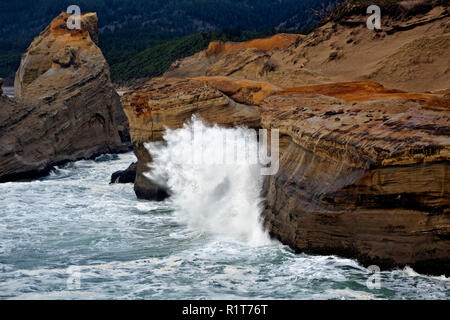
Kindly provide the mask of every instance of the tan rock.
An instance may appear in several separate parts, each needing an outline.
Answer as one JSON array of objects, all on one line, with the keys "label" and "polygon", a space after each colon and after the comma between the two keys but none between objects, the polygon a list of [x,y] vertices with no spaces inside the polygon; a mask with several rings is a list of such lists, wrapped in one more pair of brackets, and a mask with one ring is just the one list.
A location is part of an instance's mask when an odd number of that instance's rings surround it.
[{"label": "tan rock", "polygon": [[[229,126],[240,124],[271,129],[280,129],[282,154],[279,172],[266,180],[264,191],[268,203],[263,213],[264,223],[270,234],[298,251],[321,254],[336,254],[357,259],[365,265],[376,264],[383,268],[409,265],[419,272],[434,274],[449,274],[450,226],[450,180],[448,176],[450,153],[449,100],[440,95],[415,94],[389,89],[372,82],[357,82],[301,87],[282,90],[267,83],[245,80],[234,80],[224,77],[200,77],[195,79],[154,79],[136,91],[124,96],[123,103],[130,120],[133,139],[136,143],[135,152],[139,160],[135,188],[136,194],[141,198],[161,200],[169,195],[169,191],[143,176],[152,160],[142,143],[161,139],[165,125],[171,128],[178,128],[195,113],[201,114],[208,122]],[[243,117],[241,112],[247,108],[256,108],[255,117]],[[229,107],[238,101],[243,104],[237,114]]]},{"label": "tan rock", "polygon": [[211,42],[207,49],[191,57],[179,60],[174,63],[164,75],[164,77],[177,77],[182,78],[204,76],[229,76],[253,79],[257,79],[266,73],[273,70],[274,66],[268,62],[272,51],[290,46],[300,41],[305,36],[293,34],[278,34],[271,37],[262,39],[257,39],[246,42],[229,42],[225,43],[217,41]]},{"label": "tan rock", "polygon": [[358,259],[366,265],[375,264],[383,268],[409,265],[419,272],[430,274],[450,274],[450,177],[447,173],[450,168],[450,137],[449,100],[431,95],[409,94],[387,89],[369,81],[290,89],[269,97],[261,105],[261,125],[266,128],[278,128],[290,141],[280,160],[280,171],[266,181],[267,206],[264,212],[265,224],[271,234],[298,251],[319,254],[337,254]]},{"label": "tan rock", "polygon": [[279,87],[266,82],[246,80],[234,80],[227,77],[198,77],[192,79],[206,83],[213,88],[218,90],[234,100],[236,102],[248,105],[258,105],[266,98],[281,90]]},{"label": "tan rock", "polygon": [[119,137],[117,120],[119,111],[125,117],[120,105],[120,100],[111,83],[109,73],[109,67],[96,43],[97,17],[93,12],[82,15],[82,28],[78,30],[69,30],[66,25],[68,14],[62,13],[34,40],[23,57],[16,75],[15,88],[16,100],[4,98],[0,101],[0,181],[6,181],[35,176],[47,173],[53,165],[110,152],[125,151]]},{"label": "tan rock", "polygon": [[439,6],[424,15],[411,16],[407,21],[395,19],[384,19],[383,31],[377,32],[368,29],[366,25],[367,16],[356,16],[337,23],[330,22],[316,29],[305,37],[300,37],[285,42],[277,47],[269,45],[278,42],[265,39],[259,39],[246,43],[232,43],[228,44],[213,42],[207,50],[176,62],[165,74],[169,77],[230,76],[236,79],[246,79],[270,82],[278,87],[288,88],[299,86],[360,80],[372,80],[389,87],[414,92],[428,92],[449,89],[450,58],[450,22],[450,9]]},{"label": "tan rock", "polygon": [[53,58],[53,62],[59,64],[61,67],[66,68],[70,66],[73,62],[75,58],[75,56],[76,50],[73,48],[69,46],[65,46],[63,50],[57,52]]},{"label": "tan rock", "polygon": [[[450,276],[450,179],[449,173],[450,153],[450,101],[447,92],[449,81],[448,8],[437,7],[427,13],[404,21],[389,19],[385,30],[376,33],[365,26],[366,17],[359,16],[340,23],[327,23],[306,37],[279,48],[264,48],[257,45],[212,43],[208,50],[176,62],[164,76],[186,79],[160,79],[127,98],[128,112],[134,137],[139,144],[135,154],[147,163],[151,158],[142,146],[144,142],[161,138],[164,125],[179,127],[193,113],[199,112],[209,121],[228,126],[240,123],[263,128],[280,130],[281,159],[279,172],[266,180],[264,191],[267,201],[263,216],[265,225],[272,235],[297,251],[320,254],[334,254],[357,259],[365,265],[375,264],[383,268],[411,266],[420,273]],[[235,103],[251,106],[256,112],[252,121],[233,112],[220,112]],[[147,181],[139,183],[142,191],[150,190],[149,194],[155,198],[159,189]],[[440,94],[426,94],[420,92],[434,92]],[[387,89],[383,85],[398,89]]]},{"label": "tan rock", "polygon": [[[355,82],[348,83],[312,86],[288,89],[266,99],[261,106],[262,126],[268,128],[279,128],[281,132],[290,136],[296,144],[321,156],[325,156],[350,165],[364,168],[389,164],[408,165],[416,163],[449,160],[450,131],[448,113],[450,100],[432,95],[403,93],[396,90],[386,89],[378,84],[370,82]],[[418,160],[410,155],[424,154],[424,157]]]},{"label": "tan rock", "polygon": [[[174,128],[180,128],[193,114],[197,114],[209,123],[216,123],[230,127],[241,124],[251,127],[259,127],[259,114],[255,105],[246,105],[235,102],[226,95],[207,83],[204,77],[202,80],[186,79],[176,79],[154,78],[133,92],[124,94],[121,100],[126,114],[129,120],[131,137],[134,143],[160,140],[164,133],[165,127]],[[219,86],[217,79],[212,82]]]},{"label": "tan rock", "polygon": [[[214,87],[220,88],[228,93],[236,95],[239,91],[237,85],[223,78],[203,79],[171,79],[157,78],[148,82],[133,92],[124,94],[122,98],[122,103],[129,120],[131,137],[135,146],[134,151],[138,159],[137,174],[135,184],[135,191],[138,197],[147,199],[158,200],[163,199],[168,193],[162,187],[147,179],[143,174],[149,171],[148,164],[152,161],[151,156],[143,145],[145,142],[161,140],[166,127],[174,129],[179,128],[195,114],[199,116],[209,123],[215,123],[228,127],[243,125],[254,128],[260,126],[260,120],[256,105],[247,105],[236,102]],[[253,92],[248,91],[247,96],[240,101],[244,102],[257,100],[276,88],[269,85],[265,86],[262,84],[252,83]],[[257,91],[264,91],[260,97]],[[246,83],[248,89],[251,83]]]},{"label": "tan rock", "polygon": [[211,42],[208,48],[204,51],[204,55],[208,57],[213,55],[217,55],[230,52],[235,50],[244,49],[251,49],[249,48],[257,49],[263,51],[267,51],[275,49],[279,49],[284,48],[300,40],[305,36],[294,34],[277,34],[267,38],[259,39],[255,39],[250,41],[244,42],[228,42],[224,43],[219,41],[215,41]]}]

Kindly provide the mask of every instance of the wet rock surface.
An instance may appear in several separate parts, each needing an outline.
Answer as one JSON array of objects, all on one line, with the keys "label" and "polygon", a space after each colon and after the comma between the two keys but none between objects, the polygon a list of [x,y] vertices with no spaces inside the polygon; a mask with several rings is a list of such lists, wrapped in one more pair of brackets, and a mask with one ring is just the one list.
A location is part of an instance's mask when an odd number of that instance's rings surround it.
[{"label": "wet rock surface", "polygon": [[118,171],[113,173],[111,177],[111,184],[119,183],[120,184],[134,183],[136,178],[137,162],[133,163],[125,170]]}]

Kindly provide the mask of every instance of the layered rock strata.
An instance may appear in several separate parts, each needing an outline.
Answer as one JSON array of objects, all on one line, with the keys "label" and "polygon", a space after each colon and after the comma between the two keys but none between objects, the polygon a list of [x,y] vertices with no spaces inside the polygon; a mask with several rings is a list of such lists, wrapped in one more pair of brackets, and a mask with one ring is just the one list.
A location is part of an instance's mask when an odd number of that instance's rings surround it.
[{"label": "layered rock strata", "polygon": [[34,40],[24,55],[16,75],[14,100],[3,98],[0,102],[0,181],[9,181],[46,174],[53,165],[84,158],[90,158],[103,153],[126,151],[119,137],[117,118],[126,121],[120,104],[120,100],[111,83],[108,64],[97,44],[97,14],[89,13],[81,16],[81,30],[68,30],[67,25],[68,14],[62,13]]},{"label": "layered rock strata", "polygon": [[[387,87],[416,92],[440,92],[449,89],[450,81],[450,6],[437,6],[429,12],[412,16],[405,20],[387,18],[382,18],[382,29],[377,31],[369,30],[366,25],[367,15],[349,17],[339,21],[329,22],[305,36],[289,41],[275,41],[276,37],[261,39],[240,44],[230,43],[212,43],[208,49],[193,56],[175,62],[164,76],[171,77],[187,78],[203,76],[228,76],[237,79],[245,79],[265,81],[284,88],[309,85],[360,80],[369,80],[378,82]],[[272,45],[278,42],[278,46]]]},{"label": "layered rock strata", "polygon": [[374,83],[362,82],[296,88],[280,92],[264,101],[261,106],[261,121],[264,128],[276,128],[291,141],[280,159],[280,171],[266,181],[264,192],[267,198],[267,205],[263,213],[266,228],[274,236],[298,251],[319,254],[336,254],[357,259],[366,265],[375,264],[384,269],[409,265],[419,272],[441,275],[450,275],[450,120],[450,100],[431,95],[402,93],[395,90],[388,90]]},{"label": "layered rock strata", "polygon": [[194,114],[198,114],[208,122],[227,126],[246,125],[253,128],[279,129],[281,134],[281,156],[279,172],[265,181],[264,192],[267,202],[263,213],[264,225],[272,235],[299,252],[322,254],[336,254],[357,259],[365,265],[375,264],[383,268],[390,268],[409,265],[421,272],[433,274],[449,274],[450,233],[449,156],[450,136],[449,99],[441,95],[407,93],[386,88],[374,82],[356,82],[300,87],[283,90],[268,83],[219,77],[202,77],[193,79],[154,79],[132,93],[126,94],[122,101],[130,121],[132,138],[135,143],[135,152],[139,160],[135,188],[138,197],[160,201],[170,194],[167,190],[144,177],[152,160],[143,143],[162,139],[165,126],[178,129]]},{"label": "layered rock strata", "polygon": [[138,196],[156,200],[158,187],[142,177],[152,159],[142,143],[161,139],[166,125],[170,128],[178,128],[193,114],[198,113],[209,122],[225,126],[244,125],[255,128],[279,129],[281,134],[280,172],[266,179],[264,186],[264,195],[267,201],[263,213],[264,225],[272,235],[299,252],[318,254],[334,254],[357,259],[366,266],[374,264],[385,269],[409,265],[421,273],[450,276],[450,180],[449,171],[450,151],[449,49],[448,41],[450,26],[448,6],[438,6],[428,12],[406,19],[383,19],[382,30],[376,32],[366,28],[367,16],[357,16],[323,25],[305,37],[298,37],[273,47],[276,37],[240,44],[212,43],[207,50],[174,63],[162,79],[155,79],[125,97],[123,101],[130,121],[132,139],[137,143],[135,151],[139,161],[135,187]]},{"label": "layered rock strata", "polygon": [[[269,84],[249,81],[237,82],[225,78],[171,79],[156,78],[148,82],[133,92],[125,94],[122,98],[122,103],[130,123],[130,131],[135,153],[138,159],[137,172],[135,184],[135,192],[139,198],[155,200],[162,200],[168,196],[168,192],[163,186],[156,184],[145,177],[144,173],[149,171],[148,164],[153,160],[144,145],[145,142],[161,140],[166,127],[172,129],[179,128],[195,114],[199,116],[208,123],[214,123],[227,127],[232,127],[240,125],[256,128],[260,126],[260,118],[256,103],[279,89]],[[228,96],[233,96],[234,100]]]}]

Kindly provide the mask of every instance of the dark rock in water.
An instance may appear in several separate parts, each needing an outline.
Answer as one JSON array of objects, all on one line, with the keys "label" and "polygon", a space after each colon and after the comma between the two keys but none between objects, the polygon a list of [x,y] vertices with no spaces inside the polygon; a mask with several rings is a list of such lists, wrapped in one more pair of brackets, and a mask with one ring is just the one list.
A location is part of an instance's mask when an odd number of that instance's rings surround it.
[{"label": "dark rock in water", "polygon": [[111,184],[118,183],[123,184],[130,183],[134,183],[136,178],[137,162],[135,162],[130,165],[126,170],[118,171],[112,174],[111,179]]},{"label": "dark rock in water", "polygon": [[170,197],[170,193],[167,187],[161,185],[147,178],[144,174],[150,172],[150,169],[147,164],[152,162],[152,157],[143,144],[137,143],[134,147],[134,153],[138,158],[136,179],[135,181],[134,190],[138,198],[141,199],[156,201],[162,201]]},{"label": "dark rock in water", "polygon": [[138,186],[140,185],[135,185],[134,190],[138,198],[141,199],[156,201],[163,201],[171,196],[167,189],[158,185],[154,183],[153,183],[149,180],[145,188]]},{"label": "dark rock in water", "polygon": [[0,79],[0,97],[3,93],[3,91],[2,87],[3,83],[3,79],[1,77]]},{"label": "dark rock in water", "polygon": [[121,107],[120,99],[111,82],[109,67],[100,49],[96,44],[97,17],[95,13],[86,13],[81,16],[82,26],[81,30],[68,30],[66,24],[69,14],[62,13],[34,40],[22,58],[21,64],[16,74],[15,85],[15,100],[0,96],[0,181],[8,181],[45,175],[52,166],[69,161],[87,159],[106,153],[125,152],[130,148],[122,143],[118,131],[118,121],[125,122],[126,118]]}]

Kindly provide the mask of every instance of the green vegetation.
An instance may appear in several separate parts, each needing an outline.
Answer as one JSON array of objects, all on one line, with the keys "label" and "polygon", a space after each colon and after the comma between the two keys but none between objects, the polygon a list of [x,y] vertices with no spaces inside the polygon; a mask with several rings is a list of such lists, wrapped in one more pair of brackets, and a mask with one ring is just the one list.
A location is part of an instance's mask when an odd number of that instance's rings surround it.
[{"label": "green vegetation", "polygon": [[[318,8],[320,0],[191,0],[21,0],[21,1],[0,1],[0,76],[11,81],[20,62],[20,54],[24,52],[33,39],[46,27],[53,18],[72,4],[78,4],[83,12],[97,12],[99,18],[100,46],[113,71],[113,77],[117,80],[136,76],[158,74],[174,59],[189,55],[204,47],[207,41],[218,39],[229,40],[226,35],[238,35],[237,40],[244,40],[248,36],[257,36],[265,30],[282,29],[291,31],[305,28],[318,22],[310,8]],[[131,71],[131,66],[143,66],[143,70]],[[150,65],[143,65],[137,61],[150,61]],[[189,34],[193,37],[184,39]]]},{"label": "green vegetation", "polygon": [[18,67],[20,61],[21,53],[19,52],[12,51],[8,51],[6,52],[1,52],[0,55],[0,74],[9,75],[10,79],[10,83],[13,78]]}]

